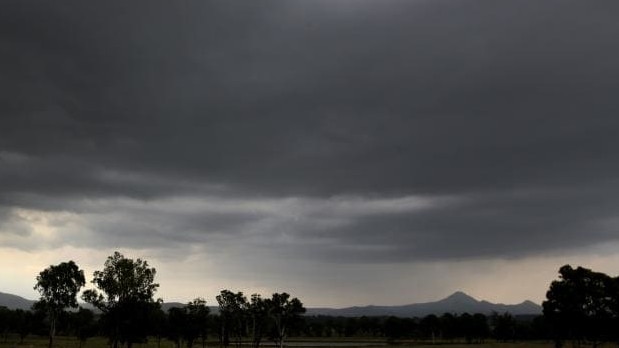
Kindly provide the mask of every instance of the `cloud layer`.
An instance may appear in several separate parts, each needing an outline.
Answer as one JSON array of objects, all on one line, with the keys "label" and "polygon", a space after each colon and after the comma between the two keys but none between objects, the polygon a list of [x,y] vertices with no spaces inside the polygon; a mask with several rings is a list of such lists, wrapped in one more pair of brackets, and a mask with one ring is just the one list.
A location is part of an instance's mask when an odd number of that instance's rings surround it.
[{"label": "cloud layer", "polygon": [[564,1],[475,2],[428,1],[270,1],[248,4],[201,2],[171,4],[162,2],[48,3],[9,0],[0,7],[0,243],[15,250],[43,250],[63,247],[152,249],[163,258],[209,254],[221,258],[270,264],[292,259],[334,264],[378,265],[467,260],[521,259],[541,255],[552,255],[618,241],[619,107],[619,45],[616,40],[616,3]]}]

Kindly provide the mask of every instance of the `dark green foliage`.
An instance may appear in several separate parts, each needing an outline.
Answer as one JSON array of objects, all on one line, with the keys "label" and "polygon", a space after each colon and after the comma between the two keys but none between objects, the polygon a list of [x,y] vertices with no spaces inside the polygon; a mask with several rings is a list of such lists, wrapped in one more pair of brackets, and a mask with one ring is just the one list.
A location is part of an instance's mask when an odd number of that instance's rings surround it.
[{"label": "dark green foliage", "polygon": [[516,331],[517,325],[515,320],[511,314],[507,313],[499,314],[494,312],[491,318],[493,329],[493,334],[494,338],[498,340],[503,342],[512,341],[516,339]]},{"label": "dark green foliage", "polygon": [[150,325],[149,335],[155,338],[157,342],[157,347],[159,348],[161,345],[161,340],[166,336],[167,332],[167,317],[165,312],[161,308],[157,308],[151,312]]},{"label": "dark green foliage", "polygon": [[308,337],[319,337],[328,336],[326,329],[331,326],[328,326],[325,322],[317,320],[311,320],[317,317],[311,317],[309,318],[305,318],[306,324],[304,329],[304,335]]},{"label": "dark green foliage", "polygon": [[460,327],[460,323],[457,316],[451,313],[444,313],[440,318],[440,324],[441,328],[442,338],[446,340],[454,340],[462,336],[462,331],[463,331]]},{"label": "dark green foliage", "polygon": [[153,281],[156,274],[155,268],[150,268],[147,261],[139,259],[135,260],[125,258],[120,252],[116,252],[106,260],[103,271],[94,271],[92,283],[100,290],[92,289],[86,290],[83,295],[84,300],[92,304],[103,312],[101,320],[106,334],[110,339],[114,348],[117,348],[119,343],[126,343],[129,348],[135,343],[144,342],[149,332],[149,321],[151,313],[159,309],[159,301],[152,299],[159,285]]},{"label": "dark green foliage", "polygon": [[208,326],[210,309],[206,305],[206,301],[202,298],[197,298],[190,302],[189,302],[185,308],[187,315],[187,325],[185,337],[188,348],[192,347],[195,340],[199,338],[203,348],[206,346],[206,340],[208,336]]},{"label": "dark green foliage", "polygon": [[344,326],[344,335],[347,337],[351,337],[355,335],[359,330],[359,327],[357,318],[356,318],[350,317],[352,318],[347,318],[347,319]]},{"label": "dark green foliage", "polygon": [[184,308],[173,307],[168,310],[167,323],[167,338],[171,341],[175,343],[176,348],[180,348],[183,342],[185,328],[187,320],[187,316]]},{"label": "dark green foliage", "polygon": [[371,317],[363,316],[358,319],[358,331],[354,334],[361,336],[381,336],[383,331],[381,326],[380,319],[376,317]]},{"label": "dark green foliage", "polygon": [[581,267],[575,269],[567,264],[559,269],[560,279],[552,282],[546,295],[547,299],[543,304],[543,312],[551,326],[557,347],[562,345],[562,341],[567,339],[577,343],[588,341],[595,347],[601,342],[619,340],[616,326],[619,319],[619,313],[617,305],[619,301],[619,279]]},{"label": "dark green foliage", "polygon": [[191,348],[196,340],[200,337],[203,348],[205,347],[208,333],[209,314],[210,310],[206,305],[206,301],[201,298],[197,298],[192,301],[182,308],[170,308],[168,311],[168,316],[167,335],[168,339],[175,343],[176,347],[180,348],[183,343],[189,348]]},{"label": "dark green foliage", "polygon": [[0,338],[3,342],[7,342],[9,332],[11,331],[11,319],[12,311],[7,308],[3,306],[0,306]]},{"label": "dark green foliage", "polygon": [[432,341],[436,343],[440,341],[460,341],[464,340],[469,343],[481,343],[491,335],[487,317],[479,313],[472,315],[465,313],[459,316],[455,314],[445,313],[440,318],[435,315],[429,315],[423,318],[405,318],[392,316],[388,317],[364,317],[356,318],[321,316],[304,317],[305,325],[303,335],[310,336],[364,337],[384,337],[391,341],[402,339],[412,339]]},{"label": "dark green foliage", "polygon": [[297,298],[292,298],[286,293],[274,293],[271,298],[264,299],[259,295],[253,294],[249,303],[241,291],[236,293],[223,289],[217,297],[219,308],[218,324],[219,330],[218,335],[222,346],[228,346],[232,337],[237,347],[241,345],[243,337],[249,335],[253,347],[258,348],[265,334],[269,334],[269,336],[278,347],[282,347],[286,338],[291,331],[303,332],[301,316],[306,310]]},{"label": "dark green foliage", "polygon": [[269,315],[272,319],[274,324],[271,336],[276,345],[280,348],[282,348],[285,340],[288,334],[288,330],[301,323],[301,314],[305,313],[306,310],[300,300],[296,298],[291,299],[289,293],[274,293],[271,298],[272,299],[267,300],[267,304]]},{"label": "dark green foliage", "polygon": [[259,294],[253,294],[247,307],[250,335],[252,342],[252,348],[258,348],[264,335],[269,329],[270,324],[269,319],[269,302],[261,297]]},{"label": "dark green foliage", "polygon": [[423,337],[430,338],[434,344],[435,340],[440,337],[440,321],[436,315],[429,315],[425,317],[420,321],[420,330]]},{"label": "dark green foliage", "polygon": [[49,347],[51,348],[53,343],[53,339],[56,333],[56,326],[58,317],[67,308],[77,308],[77,294],[85,284],[85,279],[83,271],[72,261],[61,263],[57,265],[52,265],[40,272],[36,279],[37,281],[33,289],[38,290],[41,296],[39,301],[35,303],[35,307],[46,312],[49,318]]},{"label": "dark green foliage", "polygon": [[33,316],[32,312],[19,309],[15,310],[12,320],[15,330],[19,335],[20,340],[20,344],[22,344],[26,336],[30,333],[33,326]]},{"label": "dark green foliage", "polygon": [[95,316],[93,311],[85,308],[81,308],[76,312],[71,314],[70,319],[72,326],[73,331],[75,336],[80,342],[79,347],[81,348],[88,338],[95,336],[97,333],[98,328],[97,324],[95,320]]},{"label": "dark green foliage", "polygon": [[226,348],[230,343],[231,337],[234,338],[236,347],[240,347],[242,338],[245,334],[245,327],[244,323],[246,314],[245,310],[247,306],[247,300],[243,293],[241,292],[234,293],[228,290],[222,290],[216,298],[219,305],[220,327],[220,332],[219,336],[221,344]]},{"label": "dark green foliage", "polygon": [[413,337],[417,329],[418,325],[414,319],[410,318],[400,318],[392,316],[386,319],[384,323],[384,333],[388,340],[392,340],[405,338],[409,338]]},{"label": "dark green foliage", "polygon": [[467,343],[483,343],[484,339],[489,336],[490,330],[488,324],[487,318],[484,314],[477,313],[471,316],[465,313],[460,318],[461,322],[462,320],[461,326],[464,331],[464,336]]}]

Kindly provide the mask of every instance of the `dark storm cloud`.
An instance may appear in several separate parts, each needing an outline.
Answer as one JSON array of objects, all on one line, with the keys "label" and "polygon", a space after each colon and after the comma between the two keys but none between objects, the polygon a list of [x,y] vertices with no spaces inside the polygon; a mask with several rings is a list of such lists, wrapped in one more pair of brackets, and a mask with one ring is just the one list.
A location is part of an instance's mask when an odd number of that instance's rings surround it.
[{"label": "dark storm cloud", "polygon": [[[133,241],[157,232],[162,241],[230,233],[256,225],[296,227],[290,234],[306,244],[313,241],[326,253],[349,259],[393,259],[518,255],[617,239],[614,229],[596,225],[616,217],[614,195],[619,169],[619,102],[619,45],[616,39],[618,5],[613,2],[534,1],[509,2],[383,1],[219,3],[107,2],[103,4],[3,2],[0,14],[0,205],[53,210],[85,210],[82,200],[121,197],[151,201],[176,196],[261,199],[300,197],[319,200],[350,196],[366,199],[430,195],[462,197],[465,201],[422,211],[329,217],[347,222],[318,228],[309,221],[230,212],[218,216],[170,212],[166,220],[150,216],[146,225],[128,224],[128,216],[90,221],[96,231],[131,231]],[[524,199],[513,192],[535,192]],[[556,198],[567,189],[570,199]]]},{"label": "dark storm cloud", "polygon": [[609,190],[605,185],[583,189],[568,188],[525,192],[497,192],[464,198],[456,203],[421,211],[383,215],[369,215],[355,219],[353,223],[335,230],[315,231],[311,238],[330,237],[329,243],[308,252],[324,253],[323,257],[333,257],[340,262],[347,260],[380,262],[484,258],[502,257],[507,259],[556,251],[566,251],[598,243],[617,239],[617,189]]}]

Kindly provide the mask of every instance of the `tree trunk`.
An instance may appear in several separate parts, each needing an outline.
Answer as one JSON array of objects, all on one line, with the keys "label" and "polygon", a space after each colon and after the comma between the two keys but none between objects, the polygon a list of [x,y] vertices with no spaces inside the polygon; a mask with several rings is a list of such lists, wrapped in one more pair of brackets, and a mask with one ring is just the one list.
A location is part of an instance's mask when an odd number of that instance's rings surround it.
[{"label": "tree trunk", "polygon": [[222,324],[221,331],[221,340],[223,347],[228,347],[229,345],[229,333],[227,328],[225,324]]},{"label": "tree trunk", "polygon": [[53,339],[55,335],[56,320],[56,316],[53,314],[51,314],[50,323],[49,340],[48,347],[51,348],[52,348],[53,344]]},{"label": "tree trunk", "polygon": [[284,347],[285,329],[286,328],[281,328],[281,331],[279,333],[280,337],[279,338],[279,348],[283,348]]}]

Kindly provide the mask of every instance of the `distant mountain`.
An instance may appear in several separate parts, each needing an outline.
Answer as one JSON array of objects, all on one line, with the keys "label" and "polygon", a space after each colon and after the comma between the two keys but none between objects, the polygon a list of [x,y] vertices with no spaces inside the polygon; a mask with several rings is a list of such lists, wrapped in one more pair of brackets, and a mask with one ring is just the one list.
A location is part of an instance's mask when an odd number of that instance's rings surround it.
[{"label": "distant mountain", "polygon": [[477,313],[490,314],[493,312],[501,313],[508,312],[514,315],[534,315],[541,314],[542,307],[528,300],[516,305],[496,304],[485,301],[480,301],[460,291],[459,291],[439,301],[398,306],[372,306],[350,307],[338,309],[326,308],[309,308],[306,315],[324,315],[349,317],[370,316],[384,316],[413,317],[422,317],[430,314],[441,315],[445,313],[451,313],[460,314],[465,312],[470,314]]},{"label": "distant mountain", "polygon": [[13,310],[14,309],[20,309],[27,310],[31,308],[35,301],[26,299],[22,297],[16,295],[5,293],[0,292],[0,306],[3,306]]},{"label": "distant mountain", "polygon": [[[306,315],[325,315],[350,317],[373,316],[421,317],[431,314],[441,315],[444,313],[477,313],[490,314],[493,312],[501,313],[508,312],[514,315],[536,315],[541,314],[542,310],[541,306],[530,301],[525,301],[517,305],[496,304],[486,301],[480,301],[460,291],[459,291],[439,301],[398,306],[371,306],[350,307],[337,309],[331,308],[308,308]],[[0,306],[4,306],[10,309],[30,309],[32,305],[35,301],[26,299],[15,295],[0,292]],[[182,307],[186,304],[174,302],[162,303],[162,309],[166,312],[169,308],[176,307]],[[211,306],[211,313],[217,313],[219,308]],[[92,309],[92,306],[85,304],[80,305]]]},{"label": "distant mountain", "polygon": [[[0,305],[12,310],[17,309],[29,310],[35,302],[34,300],[29,300],[19,296],[11,294],[0,292]],[[186,305],[184,303],[172,302],[167,302],[162,304],[162,309],[167,312],[168,309],[175,307],[183,307]],[[86,303],[79,303],[79,305],[85,308],[93,310],[96,312],[99,311],[90,304]],[[218,313],[218,308],[211,306],[211,313]]]}]

